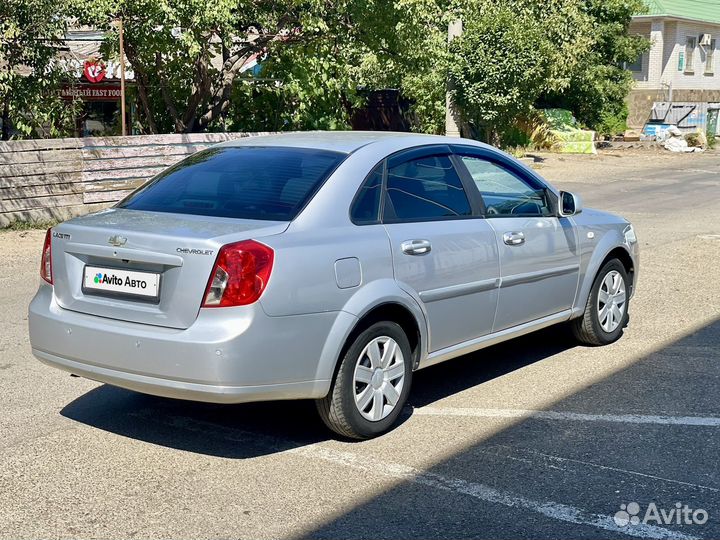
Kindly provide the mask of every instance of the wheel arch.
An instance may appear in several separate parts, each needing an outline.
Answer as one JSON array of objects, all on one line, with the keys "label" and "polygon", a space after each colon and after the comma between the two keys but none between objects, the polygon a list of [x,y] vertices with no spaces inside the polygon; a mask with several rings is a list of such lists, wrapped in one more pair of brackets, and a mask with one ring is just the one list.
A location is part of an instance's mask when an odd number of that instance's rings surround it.
[{"label": "wheel arch", "polygon": [[624,243],[621,234],[614,230],[612,233],[606,234],[596,247],[592,254],[589,262],[579,284],[578,294],[573,309],[571,318],[581,316],[584,312],[587,301],[595,279],[598,273],[607,261],[616,258],[621,261],[628,274],[630,285],[630,297],[634,291],[636,273],[635,263],[632,255]]},{"label": "wheel arch", "polygon": [[609,261],[613,259],[617,259],[622,263],[629,278],[630,283],[629,284],[630,291],[628,291],[631,296],[633,292],[634,284],[635,264],[629,252],[624,247],[618,246],[610,251],[605,257],[599,265],[594,275]]},{"label": "wheel arch", "polygon": [[328,392],[340,360],[355,336],[374,323],[385,319],[398,323],[406,333],[412,349],[413,369],[417,366],[425,354],[428,341],[428,332],[425,316],[417,301],[400,289],[394,280],[381,280],[390,282],[369,284],[358,291],[338,315],[323,349],[315,379],[327,381]]},{"label": "wheel arch", "polygon": [[341,351],[339,357],[341,357],[347,347],[355,338],[359,334],[376,322],[387,321],[394,322],[401,326],[409,341],[412,353],[412,361],[413,369],[415,369],[419,363],[421,354],[421,347],[424,342],[422,337],[419,323],[411,311],[404,305],[400,303],[391,301],[379,304],[368,310],[362,317],[358,318],[357,322],[346,338],[346,342]]}]

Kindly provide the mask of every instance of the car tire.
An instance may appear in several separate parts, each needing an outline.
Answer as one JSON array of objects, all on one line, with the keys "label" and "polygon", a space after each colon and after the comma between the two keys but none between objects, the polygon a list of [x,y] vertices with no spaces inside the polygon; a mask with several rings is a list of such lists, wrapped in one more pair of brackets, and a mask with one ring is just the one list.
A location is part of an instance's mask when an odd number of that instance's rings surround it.
[{"label": "car tire", "polygon": [[[600,270],[596,276],[582,316],[571,321],[570,325],[575,338],[583,344],[594,346],[601,346],[615,342],[622,336],[629,319],[629,296],[630,286],[628,276],[624,266],[618,259],[610,259]],[[622,304],[618,301],[624,298]],[[602,311],[609,307],[609,311]],[[606,317],[612,317],[611,321]],[[612,290],[617,287],[617,291]]]},{"label": "car tire", "polygon": [[368,439],[379,435],[390,429],[401,413],[410,390],[412,375],[412,353],[408,339],[401,326],[394,322],[384,321],[375,323],[355,336],[341,359],[329,392],[326,397],[316,401],[317,410],[324,423],[337,434],[354,439]]}]

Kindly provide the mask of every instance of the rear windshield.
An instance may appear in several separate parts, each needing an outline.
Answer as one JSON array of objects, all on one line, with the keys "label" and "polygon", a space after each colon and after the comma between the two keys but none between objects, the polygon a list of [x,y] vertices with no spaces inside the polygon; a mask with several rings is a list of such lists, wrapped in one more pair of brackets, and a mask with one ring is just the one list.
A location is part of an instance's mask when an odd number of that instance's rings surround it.
[{"label": "rear windshield", "polygon": [[117,207],[140,210],[250,219],[287,221],[294,218],[346,155],[341,153],[311,149],[276,147],[220,147],[198,152],[162,173],[149,183],[119,203]]}]

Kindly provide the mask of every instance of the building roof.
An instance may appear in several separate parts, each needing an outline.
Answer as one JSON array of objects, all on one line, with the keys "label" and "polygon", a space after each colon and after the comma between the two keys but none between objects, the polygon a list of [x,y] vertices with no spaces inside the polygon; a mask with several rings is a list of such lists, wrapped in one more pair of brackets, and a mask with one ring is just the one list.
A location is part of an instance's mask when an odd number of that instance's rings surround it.
[{"label": "building roof", "polygon": [[658,16],[706,22],[716,24],[720,24],[720,0],[645,0],[648,10],[646,13],[638,15],[639,17]]}]

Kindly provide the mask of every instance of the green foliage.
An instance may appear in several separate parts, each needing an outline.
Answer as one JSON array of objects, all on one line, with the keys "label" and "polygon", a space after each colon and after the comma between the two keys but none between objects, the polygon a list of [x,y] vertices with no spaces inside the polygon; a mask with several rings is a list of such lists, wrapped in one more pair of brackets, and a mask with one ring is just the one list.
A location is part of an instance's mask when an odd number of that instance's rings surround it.
[{"label": "green foliage", "polygon": [[[547,145],[542,122],[531,122],[538,102],[571,109],[580,121],[608,134],[623,127],[624,101],[631,79],[621,63],[633,60],[647,44],[643,39],[626,36],[630,16],[643,0],[340,0],[331,3],[321,0],[246,0],[70,0],[60,8],[54,0],[5,0],[0,9],[1,55],[13,69],[0,69],[0,105],[6,104],[16,128],[29,133],[61,134],[74,109],[52,96],[63,77],[51,60],[64,32],[68,12],[80,23],[105,30],[104,59],[118,59],[118,19],[123,19],[126,57],[135,74],[136,126],[143,132],[185,132],[215,130],[261,131],[347,128],[352,110],[363,105],[367,91],[395,88],[412,103],[413,130],[434,133],[444,132],[446,86],[449,80],[463,120],[464,135],[491,134],[494,141],[512,145]],[[447,23],[459,18],[466,22],[463,35],[447,45]],[[263,59],[260,75],[255,77],[241,67],[254,54]],[[33,116],[23,116],[20,111],[33,111]]]},{"label": "green foliage", "polygon": [[602,134],[614,135],[621,132],[627,115],[625,100],[633,82],[632,74],[623,68],[624,63],[634,62],[640,54],[649,48],[649,41],[643,37],[628,35],[628,29],[632,14],[643,12],[644,6],[642,0],[583,0],[583,10],[592,25],[593,46],[574,70],[570,79],[569,90],[550,91],[542,98],[543,102],[554,106],[571,109],[579,121]]},{"label": "green foliage", "polygon": [[[222,129],[327,129],[347,127],[350,111],[363,103],[358,89],[399,88],[413,103],[413,113],[418,131],[443,132],[447,45],[446,40],[448,5],[444,0],[342,0],[338,2],[283,0],[277,2],[221,0],[210,3],[198,0],[72,0],[80,22],[107,30],[105,53],[107,59],[116,54],[118,33],[111,21],[121,17],[124,21],[126,54],[136,76],[140,120],[145,131],[192,131]],[[246,59],[257,52],[265,58],[260,80],[253,80],[239,69]]]},{"label": "green foliage", "polygon": [[542,111],[533,108],[527,113],[515,119],[513,123],[499,134],[499,142],[502,147],[507,148],[516,148],[521,147],[527,150],[535,150],[554,151],[558,149],[560,144],[560,139],[552,131],[553,127],[549,123],[548,119]]},{"label": "green foliage", "polygon": [[389,7],[384,10],[381,17],[373,21],[376,30],[372,38],[366,42],[366,51],[359,66],[359,83],[371,89],[393,88],[400,89],[403,95],[413,103],[411,111],[414,121],[413,129],[421,132],[443,134],[445,127],[445,107],[447,74],[450,55],[447,44],[448,24],[460,16],[461,3],[444,0],[398,0],[385,2]]},{"label": "green foliage", "polygon": [[592,127],[597,131],[598,135],[611,137],[623,134],[628,128],[627,121],[628,110],[624,102],[617,114],[607,110],[602,111],[599,122],[598,122]]},{"label": "green foliage", "polygon": [[60,222],[57,220],[54,219],[50,220],[21,221],[15,221],[4,227],[0,227],[0,231],[19,231],[40,230],[44,230],[53,227]]},{"label": "green foliage", "polygon": [[531,0],[484,1],[470,3],[463,13],[463,19],[467,22],[462,36],[451,43],[449,75],[454,91],[454,97],[464,119],[473,127],[487,129],[497,140],[497,134],[519,117],[530,112],[534,103],[543,92],[565,90],[569,84],[571,75],[577,64],[576,59],[584,56],[592,44],[587,32],[588,22],[577,1],[569,0],[548,1],[540,4]]},{"label": "green foliage", "polygon": [[[108,30],[106,56],[117,50],[117,29],[109,22],[121,16],[124,22],[126,54],[135,73],[142,121],[148,131],[176,131],[181,132],[232,128],[309,129],[346,127],[350,110],[362,102],[357,93],[359,87],[381,88],[388,84],[401,85],[407,79],[408,94],[417,97],[418,117],[435,116],[432,121],[422,123],[438,130],[441,111],[436,107],[444,85],[436,83],[444,78],[442,70],[426,70],[430,77],[414,75],[431,52],[417,48],[437,33],[427,32],[426,27],[440,12],[440,6],[433,0],[372,1],[344,0],[337,2],[282,0],[278,2],[223,0],[208,3],[203,0],[77,0],[76,12],[82,22]],[[246,59],[258,53],[264,58],[261,80],[251,80],[241,69]],[[413,12],[418,18],[409,20],[408,12]],[[268,106],[281,109],[272,111],[262,109]]]},{"label": "green foliage", "polygon": [[73,128],[73,105],[62,101],[58,95],[58,89],[66,75],[55,62],[57,47],[61,44],[65,29],[65,19],[61,8],[53,0],[4,0],[0,5],[0,113],[3,125],[2,138],[7,141],[11,134],[11,125],[20,135],[45,136],[63,136]]}]

